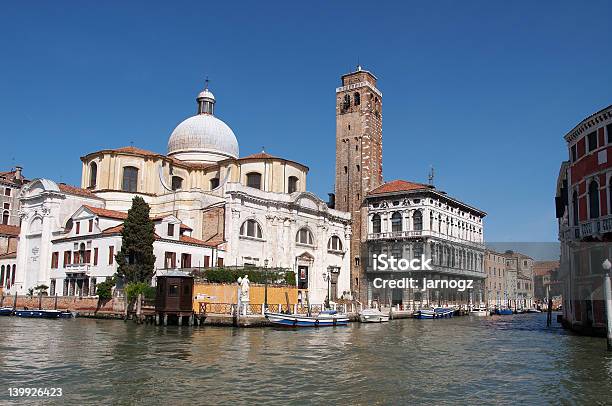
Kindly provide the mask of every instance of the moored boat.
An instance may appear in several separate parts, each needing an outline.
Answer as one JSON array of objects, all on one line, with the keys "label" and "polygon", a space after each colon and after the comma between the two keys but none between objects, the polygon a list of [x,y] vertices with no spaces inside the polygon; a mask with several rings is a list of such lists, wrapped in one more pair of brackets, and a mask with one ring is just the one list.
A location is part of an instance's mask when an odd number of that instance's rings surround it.
[{"label": "moored boat", "polygon": [[57,310],[15,310],[15,315],[19,317],[30,318],[51,318],[49,319],[59,318],[61,311]]},{"label": "moored boat", "polygon": [[385,314],[379,310],[370,308],[369,309],[365,309],[360,312],[359,313],[360,322],[365,323],[378,323],[385,322],[389,321],[389,314]]},{"label": "moored boat", "polygon": [[434,313],[435,311],[436,318],[440,318],[453,317],[454,313],[454,309],[453,308],[439,307],[438,308],[434,308]]},{"label": "moored boat", "polygon": [[513,313],[512,309],[504,308],[500,308],[502,309],[496,309],[496,310],[495,314],[500,315],[512,315]]},{"label": "moored boat", "polygon": [[470,315],[479,316],[485,316],[489,315],[489,312],[486,307],[475,307],[470,311]]},{"label": "moored boat", "polygon": [[542,313],[542,311],[538,309],[534,308],[530,308],[525,311],[528,313]]},{"label": "moored boat", "polygon": [[436,315],[433,309],[421,309],[414,312],[414,316],[413,317],[417,319],[433,319],[437,316]]},{"label": "moored boat", "polygon": [[311,316],[295,314],[290,314],[266,312],[265,316],[272,324],[290,327],[316,327],[339,326],[347,326],[349,320],[346,315],[337,313],[336,311],[323,311],[315,316]]},{"label": "moored boat", "polygon": [[0,316],[9,316],[13,314],[13,308],[11,307],[1,307],[0,310]]}]

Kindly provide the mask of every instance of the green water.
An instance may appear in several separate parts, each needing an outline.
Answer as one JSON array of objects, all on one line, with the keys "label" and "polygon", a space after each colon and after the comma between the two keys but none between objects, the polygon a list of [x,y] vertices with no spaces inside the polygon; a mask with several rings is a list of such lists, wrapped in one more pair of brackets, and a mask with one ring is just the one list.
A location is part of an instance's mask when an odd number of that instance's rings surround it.
[{"label": "green water", "polygon": [[8,398],[8,387],[62,388],[63,398],[43,398],[44,404],[318,404],[322,403],[379,404],[608,404],[612,403],[612,354],[605,351],[605,339],[573,336],[556,325],[547,330],[544,314],[479,318],[462,317],[442,320],[398,320],[383,324],[352,324],[348,327],[297,330],[265,328],[246,329],[137,326],[131,322],[84,319],[62,320],[40,320],[0,317],[0,403],[42,401],[34,398]]}]

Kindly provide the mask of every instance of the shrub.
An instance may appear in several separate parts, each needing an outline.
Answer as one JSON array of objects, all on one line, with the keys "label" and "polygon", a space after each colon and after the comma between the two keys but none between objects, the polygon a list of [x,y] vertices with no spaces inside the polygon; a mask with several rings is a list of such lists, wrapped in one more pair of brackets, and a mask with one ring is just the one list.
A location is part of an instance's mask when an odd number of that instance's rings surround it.
[{"label": "shrub", "polygon": [[280,268],[271,268],[266,270],[262,268],[210,268],[212,269],[195,270],[191,272],[192,276],[204,279],[212,283],[233,283],[237,282],[238,278],[247,275],[251,283],[264,284],[267,278],[268,283],[289,285],[291,286],[295,285],[295,275],[293,271]]},{"label": "shrub", "polygon": [[108,300],[112,298],[112,289],[116,283],[116,276],[114,275],[108,278],[103,282],[96,284],[96,292],[99,298],[99,300],[103,301]]},{"label": "shrub", "polygon": [[142,294],[144,298],[149,299],[154,299],[156,296],[156,289],[145,282],[133,282],[127,284],[124,289],[126,295],[128,300],[131,301],[137,298],[139,294]]}]

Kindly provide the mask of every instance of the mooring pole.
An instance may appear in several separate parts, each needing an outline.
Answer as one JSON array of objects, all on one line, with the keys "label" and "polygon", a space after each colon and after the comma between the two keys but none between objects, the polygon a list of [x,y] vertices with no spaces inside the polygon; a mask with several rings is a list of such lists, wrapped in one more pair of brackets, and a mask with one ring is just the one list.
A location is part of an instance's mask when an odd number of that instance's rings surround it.
[{"label": "mooring pole", "polygon": [[612,269],[612,263],[607,259],[603,262],[602,266],[604,270],[604,295],[606,312],[607,330],[607,350],[612,352],[612,288],[610,276],[610,269]]},{"label": "mooring pole", "polygon": [[13,306],[13,311],[17,310],[16,309],[17,299],[17,292],[15,292],[15,294]]}]

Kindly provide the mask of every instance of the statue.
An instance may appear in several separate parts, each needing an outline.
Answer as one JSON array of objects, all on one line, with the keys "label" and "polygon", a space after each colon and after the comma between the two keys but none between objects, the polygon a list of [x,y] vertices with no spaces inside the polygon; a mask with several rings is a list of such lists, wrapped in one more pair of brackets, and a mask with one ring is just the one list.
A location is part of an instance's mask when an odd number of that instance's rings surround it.
[{"label": "statue", "polygon": [[248,275],[245,275],[243,279],[239,277],[237,281],[239,285],[239,303],[243,308],[243,314],[246,315],[248,305],[250,301],[249,294],[249,289],[250,291],[249,284]]}]

